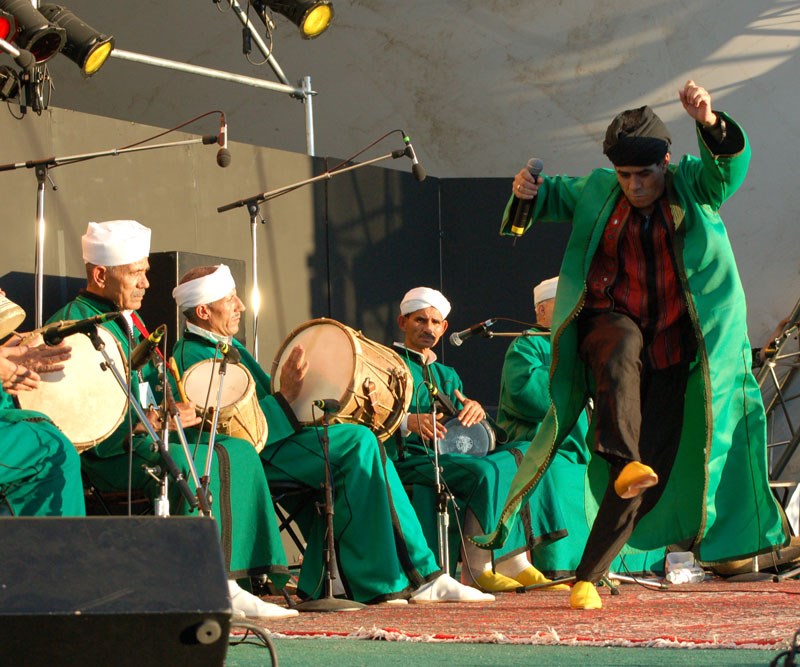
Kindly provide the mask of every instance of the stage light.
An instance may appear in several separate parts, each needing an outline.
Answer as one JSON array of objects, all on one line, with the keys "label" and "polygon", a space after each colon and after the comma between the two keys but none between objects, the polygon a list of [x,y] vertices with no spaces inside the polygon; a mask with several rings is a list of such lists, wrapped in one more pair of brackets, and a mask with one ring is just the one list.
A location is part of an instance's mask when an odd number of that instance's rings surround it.
[{"label": "stage light", "polygon": [[328,0],[250,0],[257,12],[263,13],[265,6],[282,15],[297,25],[304,39],[311,39],[317,37],[330,27],[334,15],[333,6]]},{"label": "stage light", "polygon": [[97,31],[80,19],[70,10],[62,6],[53,4],[42,4],[40,8],[41,13],[47,20],[65,30],[66,34],[66,43],[63,47],[62,53],[79,66],[85,77],[90,77],[102,67],[114,47],[114,39]]},{"label": "stage light", "polygon": [[0,0],[0,9],[12,14],[15,20],[17,34],[14,40],[17,47],[30,51],[33,55],[37,64],[45,63],[58,53],[62,48],[66,40],[66,31],[62,28],[52,24],[31,4],[30,0]]},{"label": "stage light", "polygon": [[8,42],[13,42],[16,36],[16,23],[13,15],[0,9],[0,38]]}]

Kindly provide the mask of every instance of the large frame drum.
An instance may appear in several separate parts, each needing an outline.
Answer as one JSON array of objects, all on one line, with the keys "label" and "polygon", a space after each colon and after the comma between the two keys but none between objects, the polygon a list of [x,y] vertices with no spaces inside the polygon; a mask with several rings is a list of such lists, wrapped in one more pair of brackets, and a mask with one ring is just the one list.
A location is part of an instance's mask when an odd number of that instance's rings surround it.
[{"label": "large frame drum", "polygon": [[272,365],[271,380],[273,393],[280,390],[280,374],[287,357],[296,345],[302,345],[309,365],[299,396],[290,404],[298,420],[307,425],[321,422],[322,411],[314,408],[314,401],[334,399],[340,403],[340,410],[330,418],[331,423],[358,423],[369,427],[381,441],[386,441],[399,426],[410,405],[413,389],[413,379],[402,359],[394,351],[367,338],[359,332],[333,319],[319,318],[305,323],[291,332],[278,351]]},{"label": "large frame drum", "polygon": [[[41,381],[37,389],[18,393],[17,402],[20,408],[42,412],[52,420],[80,452],[90,449],[110,436],[122,422],[127,409],[127,397],[112,372],[101,368],[104,358],[86,334],[69,336],[68,343],[72,349],[71,356],[64,364],[64,369],[56,372],[40,373]],[[126,375],[127,364],[120,345],[111,333],[99,325],[97,331],[105,346],[105,350],[122,375]]]}]

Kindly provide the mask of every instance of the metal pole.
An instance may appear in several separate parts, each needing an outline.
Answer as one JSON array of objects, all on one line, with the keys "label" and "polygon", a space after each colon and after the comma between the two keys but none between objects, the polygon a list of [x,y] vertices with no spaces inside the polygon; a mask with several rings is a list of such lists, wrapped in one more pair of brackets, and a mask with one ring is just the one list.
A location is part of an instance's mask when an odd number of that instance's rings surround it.
[{"label": "metal pole", "polygon": [[120,59],[199,75],[221,80],[247,85],[258,88],[264,88],[288,94],[292,96],[302,98],[305,94],[302,88],[296,87],[285,83],[277,83],[204,67],[136,53],[118,49],[111,51],[111,56]]},{"label": "metal pole", "polygon": [[251,294],[251,304],[253,323],[253,355],[255,360],[258,361],[258,321],[261,302],[258,281],[257,246],[257,225],[259,206],[255,202],[248,204],[248,209],[250,216],[251,240],[252,291]]},{"label": "metal pole", "polygon": [[237,0],[229,0],[229,4],[242,24],[248,31],[261,52],[276,75],[284,84],[289,84],[288,79],[277,62],[272,55],[271,51],[257,31],[255,27],[241,8]]},{"label": "metal pole", "polygon": [[304,100],[306,115],[306,125],[307,151],[308,155],[313,157],[315,153],[314,123],[313,112],[312,96],[316,94],[311,88],[311,77],[306,75],[301,82],[304,93],[303,102]]}]

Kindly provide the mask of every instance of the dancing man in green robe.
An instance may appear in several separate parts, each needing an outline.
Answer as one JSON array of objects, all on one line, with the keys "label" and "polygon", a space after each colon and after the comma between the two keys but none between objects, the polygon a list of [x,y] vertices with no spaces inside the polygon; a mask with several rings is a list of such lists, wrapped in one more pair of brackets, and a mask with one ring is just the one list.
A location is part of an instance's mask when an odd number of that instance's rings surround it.
[{"label": "dancing man in green robe", "polygon": [[[597,455],[590,465],[600,474],[593,487],[600,503],[569,601],[575,609],[596,609],[603,606],[595,586],[625,542],[647,549],[687,541],[701,561],[712,562],[769,551],[788,541],[784,518],[768,484],[765,417],[759,389],[751,371],[751,353],[746,331],[745,298],[719,208],[742,185],[750,159],[750,145],[742,128],[728,115],[712,109],[710,93],[690,80],[678,91],[682,107],[695,124],[700,156],[684,156],[677,165],[670,164],[670,132],[649,106],[623,111],[608,126],[603,148],[614,169],[596,169],[585,177],[534,176],[525,167],[517,174],[501,228],[503,234],[518,235],[538,221],[569,221],[573,227],[561,268],[553,318],[550,407],[510,491],[496,531],[473,539],[488,549],[503,544],[524,499],[538,483],[556,451],[578,421],[590,394],[596,403],[589,435]],[[523,200],[532,200],[527,220],[518,215]]]},{"label": "dancing man in green robe", "polygon": [[[298,611],[265,602],[240,587],[235,580],[266,573],[277,587],[282,588],[290,577],[269,490],[261,473],[257,452],[248,441],[218,435],[214,445],[209,487],[212,515],[218,527],[233,609],[236,614],[257,618],[278,618],[297,615]],[[102,324],[117,340],[126,359],[148,333],[137,312],[149,283],[147,276],[151,231],[134,220],[121,220],[89,224],[82,240],[83,258],[86,264],[87,286],[77,297],[54,314],[50,321],[82,319],[119,311],[121,315]],[[101,491],[125,491],[130,483],[154,500],[160,495],[161,485],[143,467],[165,466],[137,414],[132,410],[116,431],[81,455],[83,469],[94,486]],[[149,360],[141,369],[130,372],[130,386],[155,431],[162,433],[164,413],[157,409],[162,403],[157,387],[162,381],[155,363]],[[175,430],[170,430],[169,453],[185,479],[191,482],[190,467]],[[191,450],[197,445],[194,467],[203,473],[207,456],[208,434],[200,436],[191,428],[186,432]],[[173,480],[168,479],[170,514],[187,515],[192,511]],[[178,417],[184,429],[199,423],[193,403],[176,402]],[[128,442],[132,444],[132,466],[129,466]]]},{"label": "dancing man in green robe", "polygon": [[[344,423],[328,426],[330,468],[332,473],[334,505],[333,510],[334,547],[340,582],[348,598],[365,603],[491,602],[494,597],[463,585],[441,571],[425,539],[417,517],[393,465],[375,435],[365,425]],[[235,339],[245,307],[238,295],[228,266],[219,265],[189,270],[172,293],[188,322],[183,337],[177,341],[173,353],[181,373],[198,362],[220,357],[221,345],[232,345],[240,355],[241,363],[255,381],[257,398],[268,424],[268,440],[261,454],[264,472],[270,482],[294,482],[317,490],[326,478],[322,444],[322,427],[300,425],[290,405],[300,394],[309,365],[302,345],[294,345],[281,369],[279,390],[273,393],[271,380],[251,354]],[[322,558],[325,522],[310,505],[297,520],[307,540],[298,588],[299,596],[314,599],[323,595],[324,565]]]}]

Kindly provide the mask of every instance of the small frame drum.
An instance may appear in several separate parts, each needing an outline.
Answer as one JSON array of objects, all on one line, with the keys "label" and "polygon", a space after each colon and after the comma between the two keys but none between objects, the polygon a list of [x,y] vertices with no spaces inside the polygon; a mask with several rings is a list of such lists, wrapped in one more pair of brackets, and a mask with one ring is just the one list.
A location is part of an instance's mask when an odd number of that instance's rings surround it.
[{"label": "small frame drum", "polygon": [[[69,337],[68,343],[72,349],[71,356],[65,363],[62,371],[41,374],[41,382],[36,390],[21,392],[16,398],[20,408],[42,412],[52,420],[80,452],[90,449],[111,435],[123,421],[127,406],[127,396],[118,383],[112,372],[101,368],[104,358],[94,347],[88,336],[80,334]],[[120,345],[111,333],[99,325],[97,331],[105,346],[105,350],[123,377],[126,373],[127,364]]]},{"label": "small frame drum", "polygon": [[439,454],[453,453],[466,454],[479,457],[485,456],[495,448],[496,438],[494,430],[487,420],[483,420],[469,427],[464,427],[455,417],[444,423],[447,432],[444,438],[439,440]]},{"label": "small frame drum", "polygon": [[413,387],[413,378],[399,355],[389,348],[368,339],[359,332],[332,319],[320,318],[305,323],[294,330],[286,339],[278,351],[272,365],[271,380],[273,393],[280,390],[280,374],[284,363],[293,348],[299,344],[303,346],[309,366],[300,394],[290,405],[300,423],[311,424],[321,421],[322,411],[313,412],[313,400],[336,399],[340,404],[340,410],[330,419],[331,423],[357,423],[369,427],[383,443],[399,426],[410,405]]},{"label": "small frame drum", "polygon": [[[267,440],[268,429],[266,420],[258,402],[255,382],[248,370],[242,365],[228,363],[222,387],[217,427],[218,432],[249,441],[260,454]],[[206,359],[193,365],[186,370],[182,379],[184,390],[188,399],[195,403],[198,414],[202,415],[204,405],[215,406],[220,383],[219,365],[221,360]]]}]

